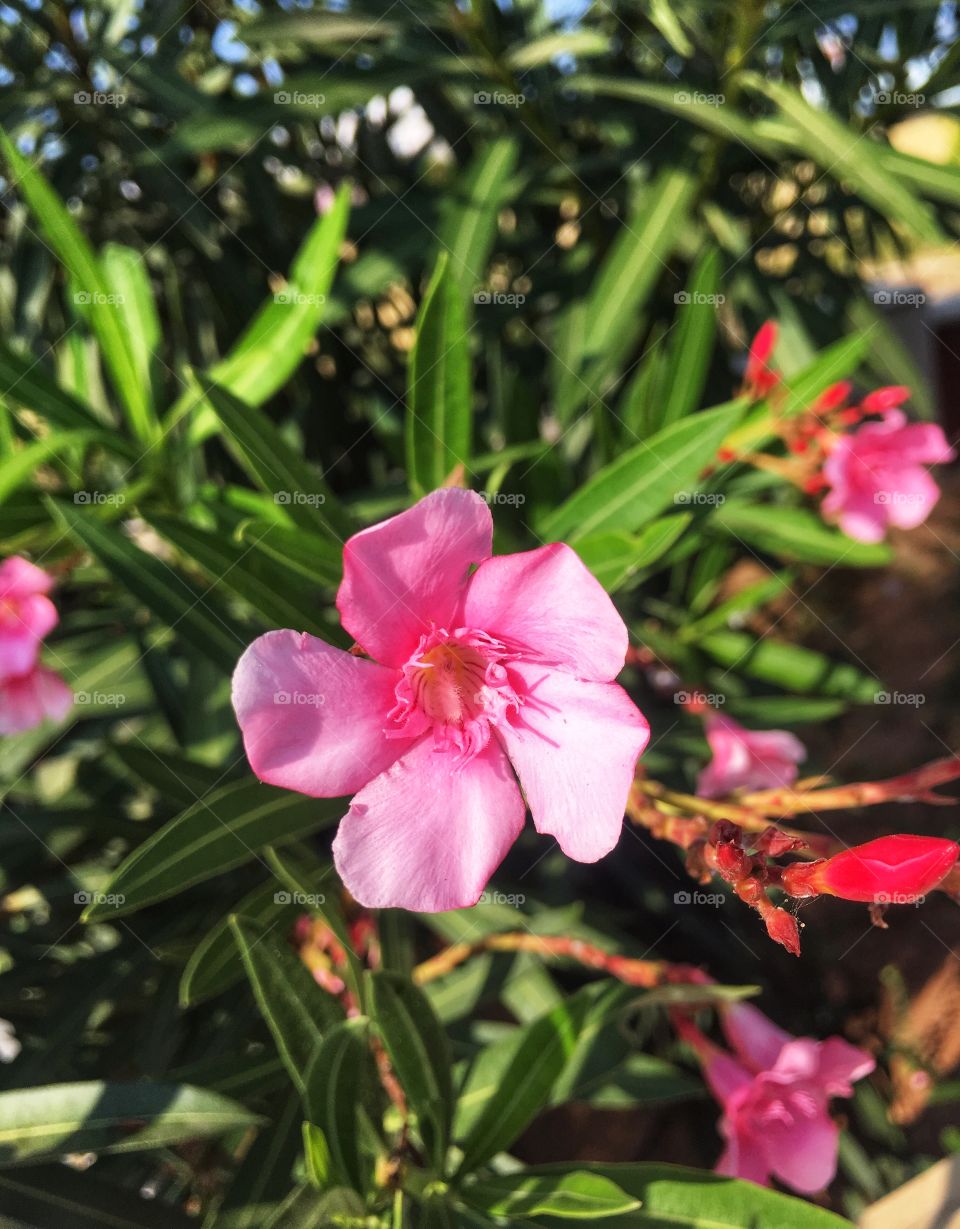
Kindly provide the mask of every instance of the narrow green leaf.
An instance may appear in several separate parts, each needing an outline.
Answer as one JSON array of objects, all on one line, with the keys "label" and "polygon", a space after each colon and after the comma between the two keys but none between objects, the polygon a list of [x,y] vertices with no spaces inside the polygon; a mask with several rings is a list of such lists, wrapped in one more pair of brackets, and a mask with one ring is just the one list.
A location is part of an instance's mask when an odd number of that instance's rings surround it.
[{"label": "narrow green leaf", "polygon": [[342,548],[339,543],[304,530],[261,520],[243,522],[236,531],[240,541],[255,544],[255,549],[279,564],[312,582],[334,588],[338,586],[342,577]]},{"label": "narrow green leaf", "polygon": [[161,342],[162,330],[143,253],[118,243],[107,243],[102,250],[100,259],[104,277],[111,291],[124,305],[124,325],[127,335],[130,354],[138,376],[153,408],[153,375],[154,355]]},{"label": "narrow green leaf", "polygon": [[748,633],[729,630],[718,630],[703,638],[699,646],[728,670],[775,684],[791,691],[843,698],[849,703],[872,704],[881,688],[880,682],[850,664],[834,662],[824,655],[802,646],[771,639],[756,639]]},{"label": "narrow green leaf", "polygon": [[507,63],[515,72],[523,72],[543,65],[560,56],[575,56],[580,58],[603,55],[610,49],[610,37],[598,30],[580,29],[547,34],[523,45],[511,49],[507,54]]},{"label": "narrow green leaf", "polygon": [[488,260],[496,238],[498,212],[508,200],[519,154],[518,144],[513,137],[502,137],[484,144],[453,190],[445,205],[439,229],[440,249],[449,253],[450,271],[460,287],[462,295],[469,296],[484,279]]},{"label": "narrow green leaf", "polygon": [[105,362],[128,415],[131,429],[142,444],[150,445],[158,437],[158,423],[151,410],[149,394],[138,374],[127,329],[124,305],[116,301],[93,250],[64,204],[31,160],[23,155],[4,132],[0,129],[0,146],[10,168],[14,187],[19,188],[43,230],[44,237],[68,271],[76,293],[86,297],[82,306],[98,339]]},{"label": "narrow green leaf", "polygon": [[0,1203],[11,1224],[37,1226],[43,1229],[196,1229],[197,1221],[165,1202],[145,1200],[138,1192],[101,1180],[91,1172],[77,1173],[58,1161],[0,1172]]},{"label": "narrow green leaf", "polygon": [[320,1128],[329,1151],[329,1168],[332,1180],[362,1192],[369,1184],[370,1176],[361,1159],[358,1143],[360,1132],[358,1117],[366,1090],[375,1078],[367,1035],[370,1022],[361,1016],[336,1025],[328,1031],[312,1058],[305,1074],[304,1104],[310,1122]]},{"label": "narrow green leaf", "polygon": [[134,911],[254,859],[265,845],[293,839],[336,822],[344,812],[344,800],[316,800],[246,779],[225,786],[200,799],[150,837],[120,865],[100,898],[85,911],[85,921],[113,918]]},{"label": "narrow green leaf", "polygon": [[739,542],[784,559],[830,566],[877,567],[887,565],[892,560],[892,550],[886,543],[860,543],[838,530],[826,525],[818,514],[808,509],[767,504],[751,505],[738,501],[729,501],[718,506],[710,518],[710,528],[718,530]]},{"label": "narrow green leaf", "polygon": [[140,1150],[202,1136],[214,1135],[258,1122],[258,1117],[226,1097],[187,1085],[90,1081],[23,1088],[0,1093],[0,1166],[75,1152],[122,1152]]},{"label": "narrow green leaf", "polygon": [[231,617],[209,593],[202,592],[178,572],[158,558],[143,551],[117,528],[103,523],[99,518],[70,504],[50,501],[50,507],[76,540],[95,555],[120,584],[146,605],[159,620],[226,672],[231,672],[246,645],[247,638],[234,623]]},{"label": "narrow green leaf", "polygon": [[261,1013],[273,1036],[277,1049],[294,1085],[302,1096],[306,1087],[306,1076],[312,1056],[317,1052],[326,1028],[333,1027],[342,1017],[342,1010],[336,1000],[321,990],[304,964],[290,948],[284,935],[277,935],[276,930],[266,930],[247,919],[233,915],[229,922]]},{"label": "narrow green leaf", "polygon": [[664,426],[683,418],[698,408],[709,368],[716,329],[718,304],[724,300],[719,293],[720,253],[718,247],[710,246],[704,250],[694,266],[686,289],[674,296],[677,307],[677,326],[671,338],[670,356],[665,378],[665,398],[660,414],[659,426]]},{"label": "narrow green leaf", "polygon": [[424,993],[408,979],[397,973],[378,971],[371,976],[371,1016],[376,1022],[394,1069],[411,1107],[417,1115],[421,1134],[437,1171],[442,1171],[449,1137],[453,1098],[449,1051],[446,1035]]},{"label": "narrow green leaf", "polygon": [[635,535],[611,531],[605,531],[577,540],[576,550],[585,564],[610,594],[621,589],[642,570],[651,567],[674,545],[691,521],[692,513],[680,513],[659,518]]},{"label": "narrow green leaf", "polygon": [[641,1201],[628,1195],[609,1179],[586,1170],[575,1170],[542,1176],[525,1169],[513,1174],[491,1176],[464,1187],[459,1193],[464,1202],[487,1215],[523,1219],[541,1216],[593,1221],[626,1214],[640,1208]]},{"label": "narrow green leaf", "polygon": [[100,430],[88,430],[60,432],[32,441],[0,460],[0,504],[4,503],[20,488],[33,478],[38,468],[52,457],[71,448],[85,444],[98,437],[107,438],[107,433]]},{"label": "narrow green leaf", "polygon": [[630,449],[584,484],[543,522],[540,530],[547,540],[569,539],[575,541],[602,530],[633,531],[654,518],[669,505],[691,503],[702,472],[714,461],[717,450],[743,413],[743,403],[734,402],[692,415]]},{"label": "narrow green leaf", "polygon": [[417,316],[416,340],[411,353],[408,374],[408,401],[406,421],[406,450],[408,475],[411,488],[418,494],[440,487],[457,467],[468,465],[471,436],[471,380],[467,322],[461,287],[450,271],[448,256],[444,253],[439,259]]}]

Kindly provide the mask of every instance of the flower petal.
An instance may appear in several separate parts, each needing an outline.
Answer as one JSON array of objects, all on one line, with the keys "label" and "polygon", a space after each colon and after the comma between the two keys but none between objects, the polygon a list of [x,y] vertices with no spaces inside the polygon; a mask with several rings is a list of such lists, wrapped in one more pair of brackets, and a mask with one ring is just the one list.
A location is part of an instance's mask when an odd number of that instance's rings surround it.
[{"label": "flower petal", "polygon": [[852,1045],[840,1037],[829,1037],[820,1045],[818,1078],[830,1096],[852,1096],[852,1085],[872,1072],[876,1066],[875,1058],[867,1052]]},{"label": "flower petal", "polygon": [[396,672],[336,649],[311,635],[281,629],[261,636],[246,649],[234,672],[232,698],[249,762],[260,780],[316,797],[333,797],[353,793],[386,769],[410,743],[384,736],[387,716],[395,701]]},{"label": "flower petal", "polygon": [[434,491],[408,510],[349,538],[344,549],[344,575],[336,600],[343,625],[370,656],[386,665],[400,667],[412,656],[422,635],[434,624],[451,630],[470,567],[490,557],[492,546],[492,519],[486,502],[474,492],[453,488]]},{"label": "flower petal", "polygon": [[824,1110],[809,1117],[794,1117],[792,1122],[786,1123],[773,1119],[765,1124],[765,1149],[773,1174],[797,1192],[808,1194],[822,1190],[831,1182],[836,1173],[839,1129]]},{"label": "flower petal", "polygon": [[0,601],[6,599],[19,602],[35,594],[47,594],[53,586],[53,578],[41,568],[18,556],[5,559],[0,565]]},{"label": "flower petal", "polygon": [[55,606],[48,597],[37,593],[18,598],[11,598],[9,607],[3,605],[4,599],[0,597],[0,679],[8,678],[30,672],[36,664],[43,638],[57,625],[59,617]]},{"label": "flower petal", "polygon": [[59,674],[42,666],[38,666],[29,673],[0,682],[0,735],[20,733],[34,728],[46,720],[59,722],[65,718],[73,703],[73,692]]},{"label": "flower petal", "polygon": [[583,681],[558,670],[525,662],[512,664],[509,671],[517,677],[524,701],[516,724],[502,724],[496,729],[517,771],[538,832],[554,835],[566,855],[582,862],[594,862],[614,849],[620,835],[625,807],[637,759],[648,741],[650,726],[624,690],[616,684]]},{"label": "flower petal", "polygon": [[465,761],[449,750],[436,750],[429,734],[407,751],[399,761],[360,791],[342,822],[333,845],[336,867],[355,900],[369,908],[395,907],[432,912],[475,905],[490,878],[523,827],[524,803],[503,749],[492,739],[480,753]]},{"label": "flower petal", "polygon": [[720,1023],[729,1044],[752,1071],[759,1071],[773,1067],[784,1046],[793,1040],[792,1035],[779,1027],[757,1008],[747,1003],[734,1003],[721,1008]]},{"label": "flower petal", "polygon": [[603,682],[612,681],[623,667],[628,645],[627,628],[606,592],[570,547],[560,542],[526,552],[488,559],[471,578],[464,603],[464,624],[478,628],[522,651],[525,657],[554,664],[582,678]]}]

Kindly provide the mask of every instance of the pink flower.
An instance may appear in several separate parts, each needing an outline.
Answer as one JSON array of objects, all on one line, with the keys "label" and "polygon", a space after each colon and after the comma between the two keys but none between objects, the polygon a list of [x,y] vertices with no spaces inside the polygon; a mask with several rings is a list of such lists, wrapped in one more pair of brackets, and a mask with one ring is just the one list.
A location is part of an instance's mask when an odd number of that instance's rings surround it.
[{"label": "pink flower", "polygon": [[45,720],[62,721],[70,710],[73,703],[73,694],[71,689],[57,673],[37,664],[26,674],[0,681],[0,735],[15,734],[34,728]]},{"label": "pink flower", "polygon": [[19,557],[9,557],[0,564],[0,680],[21,676],[32,670],[37,661],[42,640],[58,624],[57,610],[47,595],[53,584],[52,578],[40,568]]},{"label": "pink flower", "polygon": [[754,731],[746,729],[733,720],[718,713],[713,713],[706,720],[706,738],[713,754],[712,760],[698,776],[697,793],[704,798],[724,797],[738,789],[752,790],[792,785],[798,774],[797,765],[806,758],[806,751],[802,743],[792,734],[783,730]]},{"label": "pink flower", "polygon": [[750,1004],[733,1004],[721,1010],[722,1029],[737,1057],[719,1049],[682,1016],[675,1021],[680,1035],[694,1046],[702,1062],[708,1086],[724,1111],[719,1126],[727,1145],[715,1169],[720,1173],[768,1186],[771,1174],[798,1192],[808,1194],[821,1190],[832,1181],[837,1167],[838,1129],[827,1110],[830,1097],[851,1097],[853,1084],[867,1075],[876,1067],[873,1057],[836,1036],[823,1041],[792,1037]]},{"label": "pink flower", "polygon": [[567,856],[591,863],[617,844],[635,763],[649,736],[648,724],[624,691],[612,681],[624,665],[627,631],[609,598],[572,550],[561,543],[492,559],[492,520],[486,503],[476,493],[447,488],[428,495],[412,508],[349,539],[344,549],[344,577],[336,600],[344,626],[371,660],[338,650],[306,634],[274,630],[249,646],[234,672],[233,700],[251,767],[262,780],[315,797],[356,794],[334,841],[335,863],[348,889],[363,906],[439,911],[474,904],[524,824],[524,793],[538,831],[555,836]]},{"label": "pink flower", "polygon": [[[939,487],[923,466],[948,462],[956,456],[941,428],[935,424],[908,423],[904,411],[894,408],[881,408],[882,419],[866,423],[853,432],[838,436],[823,468],[823,476],[830,490],[822,504],[824,519],[837,522],[844,533],[857,540],[870,543],[882,541],[890,524],[901,529],[913,528],[925,521],[939,497]],[[876,400],[876,406],[885,407],[890,396]],[[906,390],[878,390],[882,394],[898,393]]]}]

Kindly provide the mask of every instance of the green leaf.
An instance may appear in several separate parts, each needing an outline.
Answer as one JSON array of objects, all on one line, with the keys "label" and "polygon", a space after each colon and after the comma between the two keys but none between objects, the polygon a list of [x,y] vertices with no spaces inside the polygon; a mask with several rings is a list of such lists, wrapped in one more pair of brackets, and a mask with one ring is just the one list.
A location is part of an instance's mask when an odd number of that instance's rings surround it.
[{"label": "green leaf", "polygon": [[[297,369],[324,316],[326,302],[335,275],[349,215],[351,186],[345,182],[340,188],[331,211],[317,219],[297,253],[290,270],[286,287],[268,299],[226,356],[209,370],[210,379],[242,402],[258,407],[285,385]],[[196,444],[215,430],[216,419],[208,412],[199,414],[191,431],[191,441]],[[188,409],[203,406],[204,394],[187,390],[170,413],[174,422]],[[299,488],[306,491],[316,490],[316,485]]]},{"label": "green leaf", "polygon": [[[508,1148],[549,1099],[553,1087],[576,1049],[579,1037],[588,1020],[598,1028],[604,1016],[604,1006],[616,1011],[622,1006],[624,987],[617,986],[612,989],[592,985],[571,997],[534,1022],[479,1054],[461,1091],[457,1107],[457,1134],[464,1154],[458,1172],[466,1175],[504,1149]],[[598,993],[603,1006],[597,1007]]]},{"label": "green leaf", "polygon": [[[851,1229],[850,1222],[809,1202],[766,1189],[752,1183],[682,1166],[654,1164],[613,1164],[591,1163],[590,1174],[606,1179],[642,1203],[642,1212],[624,1217],[623,1228],[649,1226],[659,1229],[830,1229]],[[545,1165],[536,1167],[534,1174],[545,1176],[569,1171],[570,1165]]]},{"label": "green leaf", "polygon": [[337,1001],[320,988],[305,965],[291,949],[284,935],[265,929],[248,919],[232,914],[230,923],[245,969],[261,1013],[271,1032],[281,1058],[295,1087],[303,1095],[306,1088],[306,1075],[312,1057],[318,1050],[326,1028],[331,1028],[342,1019],[342,1010]]},{"label": "green leaf", "polygon": [[358,1145],[360,1130],[358,1119],[366,1090],[376,1077],[367,1036],[370,1022],[361,1016],[341,1023],[330,1029],[315,1052],[305,1073],[304,1103],[309,1121],[320,1128],[329,1151],[331,1180],[362,1192],[369,1185],[370,1175],[362,1162]]},{"label": "green leaf", "polygon": [[583,352],[588,357],[596,357],[612,346],[627,321],[638,317],[642,304],[665,269],[665,264],[679,235],[688,224],[688,215],[697,187],[697,177],[678,165],[663,170],[651,186],[639,196],[627,220],[602,261],[589,293],[586,316],[587,326]]},{"label": "green leaf", "polygon": [[586,57],[604,55],[610,48],[610,37],[598,30],[580,29],[547,34],[523,45],[511,49],[506,55],[507,65],[516,72],[524,72],[548,63],[557,57],[566,56]]},{"label": "green leaf", "polygon": [[719,294],[720,254],[718,247],[710,246],[704,250],[694,266],[686,290],[675,296],[678,323],[671,341],[669,362],[665,377],[665,396],[658,423],[661,427],[681,419],[698,409],[710,364],[716,328],[718,304],[724,298]]},{"label": "green leaf", "polygon": [[742,402],[733,402],[688,417],[630,449],[584,484],[543,522],[540,530],[547,540],[567,539],[575,541],[602,530],[633,531],[652,519],[672,503],[687,503],[697,488],[701,473],[714,461],[717,449],[744,412]]},{"label": "green leaf", "polygon": [[933,243],[943,242],[944,234],[931,208],[888,171],[883,148],[869,137],[824,110],[811,106],[799,91],[785,84],[769,80],[753,72],[744,72],[740,78],[746,88],[767,97],[776,105],[782,118],[788,122],[784,129],[784,135],[798,152],[813,159],[826,173],[851,184],[863,199],[885,217],[897,221],[917,237]]},{"label": "green leaf", "polygon": [[41,226],[45,239],[67,270],[76,293],[87,296],[86,313],[118,393],[125,407],[132,430],[142,444],[149,445],[158,439],[158,423],[151,410],[149,394],[138,373],[123,303],[117,303],[93,250],[62,201],[30,159],[21,154],[5,133],[0,129],[0,145],[11,171],[13,186],[19,188]]},{"label": "green leaf", "polygon": [[442,1171],[448,1143],[453,1102],[452,1082],[447,1037],[424,993],[408,979],[397,973],[378,971],[371,976],[371,1016],[376,1022],[397,1077],[418,1120],[421,1135],[437,1171]]},{"label": "green leaf", "polygon": [[609,593],[613,593],[622,588],[642,570],[652,566],[674,545],[692,519],[692,513],[681,513],[660,518],[647,526],[637,535],[608,531],[590,535],[577,541],[575,547],[582,560]]},{"label": "green leaf", "polygon": [[236,1172],[213,1222],[215,1229],[262,1229],[266,1220],[281,1206],[291,1187],[291,1173],[302,1151],[302,1108],[299,1094],[291,1091],[275,1114],[271,1124],[259,1131]]},{"label": "green leaf", "polygon": [[859,542],[826,525],[818,514],[807,509],[773,505],[750,505],[737,501],[730,501],[717,507],[710,519],[709,526],[742,543],[786,560],[814,563],[828,566],[871,567],[884,566],[892,560],[892,550],[887,544]]},{"label": "green leaf", "polygon": [[189,887],[255,859],[259,850],[268,844],[296,838],[336,822],[344,812],[344,800],[312,799],[248,779],[228,784],[197,801],[147,839],[118,867],[103,895],[111,899],[92,904],[83,915],[86,921],[114,918],[176,894]]},{"label": "green leaf", "polygon": [[318,1190],[323,1190],[331,1184],[331,1160],[329,1148],[323,1131],[311,1122],[305,1120],[302,1125],[303,1137],[304,1161],[306,1170],[311,1186]]},{"label": "green leaf", "polygon": [[103,1181],[90,1172],[78,1173],[58,1161],[0,1172],[0,1200],[5,1216],[13,1218],[8,1224],[36,1226],[42,1229],[196,1229],[197,1221],[164,1201],[147,1201],[136,1191]]},{"label": "green leaf", "polygon": [[408,476],[411,489],[421,494],[441,486],[457,467],[468,465],[471,439],[471,379],[467,323],[461,288],[451,271],[445,252],[438,261],[417,317],[415,342],[411,353],[408,374],[408,403],[406,421],[406,449]]},{"label": "green leaf", "polygon": [[483,145],[447,199],[438,232],[441,250],[449,253],[450,273],[460,287],[462,295],[469,296],[477,285],[483,282],[487,265],[496,237],[498,212],[509,198],[511,184],[519,154],[518,144],[513,137],[501,137]]},{"label": "green leaf", "polygon": [[631,1212],[641,1207],[640,1201],[626,1194],[609,1179],[586,1170],[577,1170],[540,1175],[527,1169],[513,1174],[492,1176],[464,1187],[459,1193],[464,1202],[487,1215],[522,1219],[540,1216],[552,1216],[565,1219],[598,1220]]},{"label": "green leaf", "polygon": [[[282,586],[261,575],[255,565],[258,542],[255,538],[246,545],[240,545],[224,537],[221,531],[207,531],[187,522],[168,517],[151,515],[150,522],[179,552],[199,565],[209,578],[213,589],[224,588],[242,599],[259,615],[268,628],[290,628],[322,637],[326,636],[326,625],[318,615],[317,605],[299,597],[302,586]],[[264,527],[264,537],[271,533],[273,526]]]},{"label": "green leaf", "polygon": [[89,430],[60,432],[32,441],[0,460],[0,504],[4,503],[20,488],[34,477],[38,468],[51,458],[63,451],[84,444],[97,437],[107,438],[107,433],[97,429]]},{"label": "green leaf", "polygon": [[255,543],[256,549],[269,558],[312,582],[334,588],[338,586],[342,577],[342,547],[337,543],[301,528],[288,527],[267,521],[253,520],[242,523],[236,531],[240,541]]},{"label": "green leaf", "polygon": [[153,376],[154,354],[160,345],[162,332],[160,320],[154,300],[144,254],[132,248],[116,243],[107,243],[101,251],[101,263],[104,277],[111,290],[124,304],[124,321],[131,357],[141,384],[150,400],[151,412],[153,411]]},{"label": "green leaf", "polygon": [[75,1152],[122,1152],[140,1150],[249,1126],[259,1121],[258,1117],[224,1096],[187,1085],[90,1081],[17,1089],[0,1093],[0,1166]]},{"label": "green leaf", "polygon": [[815,693],[827,697],[843,698],[849,703],[872,704],[881,686],[879,681],[847,663],[838,663],[822,654],[802,646],[771,639],[756,639],[748,633],[726,630],[718,630],[703,638],[699,646],[729,671],[733,671],[801,693]]},{"label": "green leaf", "polygon": [[334,537],[339,543],[350,530],[349,519],[339,505],[322,476],[290,447],[267,416],[257,409],[245,404],[225,388],[212,383],[205,391],[226,433],[225,442],[237,460],[261,489],[273,495],[276,503],[286,509],[293,520],[307,530]]},{"label": "green leaf", "polygon": [[146,605],[158,619],[227,673],[232,671],[248,640],[209,592],[202,592],[166,563],[140,549],[121,530],[105,524],[93,514],[78,511],[74,506],[61,502],[50,501],[49,505],[57,517],[81,545],[93,553],[121,585]]},{"label": "green leaf", "polygon": [[[230,915],[226,915],[199,940],[189,958],[182,974],[179,991],[180,1006],[186,1008],[222,992],[243,977],[243,968],[230,925]],[[291,925],[301,910],[283,897],[290,894],[279,892],[272,880],[255,888],[242,899],[231,912],[242,916],[266,929],[273,923],[280,924],[286,915]]]}]

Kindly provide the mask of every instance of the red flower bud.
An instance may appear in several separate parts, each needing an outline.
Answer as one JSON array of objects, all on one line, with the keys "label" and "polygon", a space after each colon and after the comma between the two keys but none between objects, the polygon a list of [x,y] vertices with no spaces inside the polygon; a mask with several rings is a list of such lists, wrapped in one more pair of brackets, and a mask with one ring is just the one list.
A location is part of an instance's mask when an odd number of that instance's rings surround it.
[{"label": "red flower bud", "polygon": [[800,943],[799,928],[795,917],[784,909],[774,908],[764,912],[763,918],[769,937],[795,956],[800,956]]},{"label": "red flower bud", "polygon": [[905,386],[885,386],[870,393],[862,400],[862,407],[865,413],[881,413],[889,409],[897,407],[910,397],[910,388]]},{"label": "red flower bud", "polygon": [[790,896],[807,897],[825,894],[849,900],[873,903],[907,903],[935,888],[945,877],[957,861],[959,849],[957,843],[946,839],[900,834],[876,839],[845,851],[829,859],[805,864],[799,863],[786,868],[782,876],[784,889]]},{"label": "red flower bud", "polygon": [[840,381],[827,388],[817,401],[815,409],[819,412],[827,412],[835,409],[844,403],[852,390],[852,385],[850,381]]},{"label": "red flower bud", "polygon": [[715,851],[715,860],[717,869],[722,876],[729,881],[735,881],[744,877],[752,869],[752,860],[745,854],[743,850],[731,844],[724,843],[716,846]]}]

